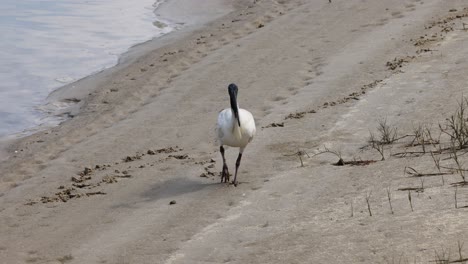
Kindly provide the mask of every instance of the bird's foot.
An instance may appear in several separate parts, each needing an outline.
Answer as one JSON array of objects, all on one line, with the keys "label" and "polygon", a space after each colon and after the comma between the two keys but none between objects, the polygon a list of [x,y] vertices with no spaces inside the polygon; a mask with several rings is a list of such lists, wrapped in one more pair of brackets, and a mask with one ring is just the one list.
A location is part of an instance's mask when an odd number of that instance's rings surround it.
[{"label": "bird's foot", "polygon": [[231,184],[235,186],[236,188],[238,184],[238,181],[232,181],[232,183]]},{"label": "bird's foot", "polygon": [[225,183],[229,182],[230,178],[230,175],[228,169],[226,165],[224,165],[223,168],[221,175],[221,183]]}]

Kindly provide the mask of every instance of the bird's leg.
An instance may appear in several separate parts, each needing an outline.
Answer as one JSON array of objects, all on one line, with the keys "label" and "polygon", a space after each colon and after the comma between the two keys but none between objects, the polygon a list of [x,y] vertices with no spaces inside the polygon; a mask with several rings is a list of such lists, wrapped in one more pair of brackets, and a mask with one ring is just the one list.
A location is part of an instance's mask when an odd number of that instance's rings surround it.
[{"label": "bird's leg", "polygon": [[233,183],[236,187],[237,185],[237,179],[236,181],[238,169],[239,168],[242,156],[242,153],[239,153],[238,157],[236,161],[235,177],[234,178]]},{"label": "bird's leg", "polygon": [[223,162],[223,167],[221,177],[221,183],[225,182],[229,182],[229,173],[224,153],[224,149],[223,146],[220,146],[220,151],[222,156]]}]

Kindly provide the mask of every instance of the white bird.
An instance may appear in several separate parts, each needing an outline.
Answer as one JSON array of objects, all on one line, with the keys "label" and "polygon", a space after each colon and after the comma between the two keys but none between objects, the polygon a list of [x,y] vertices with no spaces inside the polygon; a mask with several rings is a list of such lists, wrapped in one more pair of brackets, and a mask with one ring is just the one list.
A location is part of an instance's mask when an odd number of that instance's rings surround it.
[{"label": "white bird", "polygon": [[223,167],[221,177],[221,182],[229,182],[229,174],[224,153],[224,145],[235,147],[239,147],[239,154],[236,163],[236,168],[233,183],[237,187],[237,174],[243,152],[248,143],[252,140],[256,132],[255,122],[252,114],[248,111],[244,109],[240,109],[237,102],[238,87],[234,84],[230,84],[228,87],[228,91],[230,98],[231,107],[225,109],[219,113],[217,125],[218,139],[220,143],[220,150],[223,161]]}]

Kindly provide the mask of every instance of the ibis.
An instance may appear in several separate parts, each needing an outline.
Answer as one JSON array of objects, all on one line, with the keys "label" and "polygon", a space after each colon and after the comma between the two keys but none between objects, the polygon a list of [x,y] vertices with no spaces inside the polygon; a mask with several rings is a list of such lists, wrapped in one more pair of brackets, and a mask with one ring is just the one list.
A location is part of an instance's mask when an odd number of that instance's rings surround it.
[{"label": "ibis", "polygon": [[251,142],[256,132],[255,122],[252,114],[247,110],[239,108],[237,101],[238,87],[234,84],[230,84],[228,87],[228,92],[230,99],[230,108],[227,108],[221,111],[218,116],[217,127],[218,140],[220,144],[220,150],[223,161],[223,166],[221,176],[221,182],[229,183],[230,176],[226,162],[224,146],[237,147],[239,148],[239,153],[237,158],[233,184],[237,187],[237,175],[243,152],[248,144]]}]

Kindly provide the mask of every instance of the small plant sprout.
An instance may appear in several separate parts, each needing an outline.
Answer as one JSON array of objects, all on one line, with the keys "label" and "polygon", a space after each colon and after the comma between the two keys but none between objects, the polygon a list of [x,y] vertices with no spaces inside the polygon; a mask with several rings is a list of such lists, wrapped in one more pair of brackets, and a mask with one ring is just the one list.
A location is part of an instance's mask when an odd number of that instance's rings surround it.
[{"label": "small plant sprout", "polygon": [[421,125],[417,126],[419,127],[413,128],[414,137],[413,140],[411,144],[413,146],[417,145],[421,145],[423,150],[423,152],[425,152],[425,148],[424,143],[425,143],[423,129]]},{"label": "small plant sprout", "polygon": [[437,144],[439,144],[439,139],[435,140],[432,136],[432,135],[431,131],[429,127],[425,125],[418,125],[418,127],[413,128],[413,133],[415,134],[411,135],[414,137],[411,143],[409,144],[412,146],[420,145],[422,148],[422,152],[420,153],[425,154],[426,152],[426,146],[429,145],[436,147]]},{"label": "small plant sprout", "polygon": [[333,165],[342,166],[345,164],[345,163],[343,159],[342,160],[342,155],[340,151],[331,150],[325,146],[324,146],[323,150],[319,150],[316,154],[315,153],[312,157],[326,153],[329,153],[335,155],[339,160]]},{"label": "small plant sprout", "polygon": [[459,173],[462,179],[462,182],[465,183],[466,183],[464,172],[464,170],[460,161],[458,157],[456,146],[453,144],[453,140],[452,143],[452,158],[455,162],[457,166],[457,170]]},{"label": "small plant sprout", "polygon": [[425,135],[428,141],[428,143],[432,144],[435,148],[436,146],[436,145],[440,143],[440,134],[439,132],[439,137],[438,139],[434,139],[432,135],[432,133],[430,127],[426,126],[425,125],[424,133],[425,131]]},{"label": "small plant sprout", "polygon": [[435,165],[439,172],[441,172],[440,165],[440,157],[437,157],[435,156],[433,151],[430,152]]},{"label": "small plant sprout", "polygon": [[388,187],[386,188],[388,200],[391,212],[391,214],[395,214],[394,213],[391,200],[391,194],[390,187]]},{"label": "small plant sprout", "polygon": [[299,159],[301,164],[301,167],[304,167],[304,165],[302,157],[305,155],[309,158],[310,158],[309,154],[306,151],[300,150],[293,154],[287,155],[284,156],[298,156]]},{"label": "small plant sprout", "polygon": [[409,189],[408,192],[408,198],[410,205],[412,213],[413,212],[414,212],[412,201],[411,191]]},{"label": "small plant sprout", "polygon": [[431,156],[437,169],[441,176],[442,181],[442,185],[445,185],[445,182],[443,174],[441,173],[440,160],[440,156],[437,156],[437,158],[434,154],[432,150],[431,152],[430,151],[431,155]]},{"label": "small plant sprout", "polygon": [[449,258],[450,260],[450,253],[449,251],[442,248],[442,252],[440,254],[436,249],[435,254],[435,261],[433,261],[437,264],[448,264],[450,263]]},{"label": "small plant sprout", "polygon": [[380,144],[391,144],[397,140],[397,128],[391,126],[387,124],[387,118],[384,118],[379,120],[379,125],[377,129],[379,133],[380,139]]},{"label": "small plant sprout", "polygon": [[368,211],[370,216],[372,216],[372,213],[370,203],[370,199],[372,191],[370,191],[370,192],[366,194],[366,200]]},{"label": "small plant sprout", "polygon": [[385,160],[384,150],[385,151],[384,145],[388,145],[392,144],[396,141],[407,136],[408,135],[398,138],[397,128],[389,125],[387,124],[387,120],[388,119],[384,118],[378,121],[378,125],[377,129],[378,133],[378,139],[371,131],[370,134],[369,143],[370,147],[378,151],[381,156],[381,161]]},{"label": "small plant sprout", "polygon": [[463,248],[464,242],[460,242],[458,239],[457,244],[458,246],[459,260],[455,262],[463,263],[467,261],[468,261],[468,258],[463,258],[462,254],[462,250]]},{"label": "small plant sprout", "polygon": [[462,149],[466,147],[468,143],[468,132],[467,113],[466,111],[468,106],[468,102],[467,98],[463,98],[459,103],[458,109],[454,114],[447,118],[445,127],[439,124],[440,130],[451,138],[451,141],[455,142],[456,148],[458,149]]},{"label": "small plant sprout", "polygon": [[370,140],[369,138],[370,145],[373,149],[377,150],[381,156],[381,160],[383,161],[385,160],[384,149],[384,145],[379,142],[380,141],[375,140],[375,137],[373,133],[370,133]]},{"label": "small plant sprout", "polygon": [[301,167],[304,167],[303,160],[302,161],[302,156],[304,156],[304,154],[307,155],[308,158],[310,158],[310,157],[307,152],[303,151],[298,151],[297,154],[299,158],[301,163]]}]

